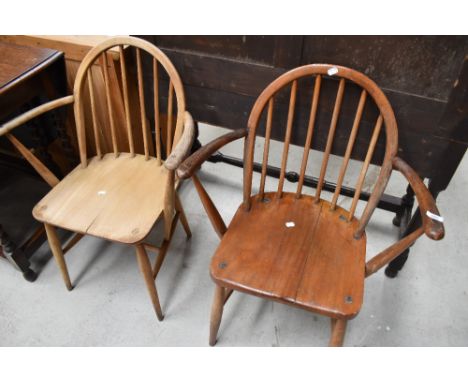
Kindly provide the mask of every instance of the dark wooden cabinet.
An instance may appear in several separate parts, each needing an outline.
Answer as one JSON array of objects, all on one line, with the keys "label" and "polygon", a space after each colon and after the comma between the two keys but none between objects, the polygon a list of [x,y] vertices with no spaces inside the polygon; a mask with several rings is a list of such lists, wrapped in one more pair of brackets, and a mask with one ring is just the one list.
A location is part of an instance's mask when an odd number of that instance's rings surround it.
[{"label": "dark wooden cabinet", "polygon": [[[33,47],[28,47],[0,42],[0,124],[9,119],[44,102],[65,95],[66,89],[65,85],[66,81],[64,58],[62,53],[56,50]],[[55,159],[59,157],[68,160],[72,151],[63,124],[63,113],[50,112],[38,121],[33,122],[18,129],[16,134],[23,138],[29,149],[33,150],[57,175],[61,175],[61,170]],[[12,262],[23,274],[28,281],[34,281],[38,275],[30,268],[29,258],[45,239],[44,230],[31,219],[29,226],[25,225],[15,229],[14,224],[9,224],[14,216],[2,216],[0,228],[0,256]],[[22,159],[13,146],[8,144],[6,139],[2,139],[0,143],[0,164],[2,168],[2,175],[13,173],[19,169],[34,172],[27,162]],[[8,198],[16,198],[21,197],[23,193],[18,194],[13,192]],[[4,186],[7,187],[10,175],[4,180],[0,174]],[[22,209],[14,212],[15,218],[22,213]],[[2,203],[9,203],[9,199],[4,199]],[[38,190],[39,195],[44,190]],[[54,142],[61,143],[54,146]],[[56,156],[51,155],[52,150]]]}]

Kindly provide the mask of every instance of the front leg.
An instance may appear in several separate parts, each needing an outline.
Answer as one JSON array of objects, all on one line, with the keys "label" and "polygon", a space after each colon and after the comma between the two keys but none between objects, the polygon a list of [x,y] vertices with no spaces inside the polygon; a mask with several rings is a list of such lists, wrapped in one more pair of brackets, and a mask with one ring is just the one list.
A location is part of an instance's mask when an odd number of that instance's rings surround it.
[{"label": "front leg", "polygon": [[143,244],[137,244],[136,247],[136,254],[139,267],[144,279],[146,285],[156,314],[159,321],[162,321],[164,317],[160,304],[159,298],[153,276],[153,272],[151,269],[151,265],[146,251]]},{"label": "front leg", "polygon": [[341,347],[343,344],[344,339],[346,331],[347,321],[346,319],[336,319],[332,318],[331,321],[332,332],[329,344],[330,347]]},{"label": "front leg", "polygon": [[217,336],[221,321],[223,310],[224,304],[227,299],[227,295],[225,290],[226,289],[222,287],[217,285],[215,287],[215,292],[212,306],[210,322],[210,330],[209,345],[214,346],[217,341]]}]

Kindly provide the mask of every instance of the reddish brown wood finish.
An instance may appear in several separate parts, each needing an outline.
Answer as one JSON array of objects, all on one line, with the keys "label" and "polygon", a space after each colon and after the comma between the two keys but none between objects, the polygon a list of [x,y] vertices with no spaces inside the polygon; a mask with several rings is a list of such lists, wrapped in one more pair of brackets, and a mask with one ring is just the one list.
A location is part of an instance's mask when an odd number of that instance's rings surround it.
[{"label": "reddish brown wood finish", "polygon": [[[299,200],[292,193],[284,193],[282,198],[276,199],[274,193],[266,193],[263,200],[258,197],[252,197],[250,211],[239,208],[221,242],[211,263],[211,275],[218,285],[256,295],[299,306],[308,310],[337,318],[352,318],[359,310],[362,303],[366,241],[365,236],[357,240],[353,238],[353,230],[357,224],[356,218],[350,224],[342,217],[347,213],[342,208],[330,211],[330,204],[324,200],[316,204],[311,196],[303,195]],[[294,222],[295,226],[289,228],[285,225],[289,222]]]},{"label": "reddish brown wood finish", "polygon": [[347,322],[347,320],[340,320],[332,319],[332,331],[329,346],[334,347],[338,347],[343,345],[344,338],[346,330]]},{"label": "reddish brown wood finish", "polygon": [[199,196],[207,213],[210,220],[216,232],[221,239],[227,230],[226,226],[223,220],[208,194],[201,183],[196,175],[193,175],[192,178],[194,184],[197,190]]},{"label": "reddish brown wood finish", "polygon": [[[304,147],[311,147],[313,132],[315,125],[315,121],[316,117],[319,98],[320,89],[322,77],[319,75],[317,75],[315,81],[313,96],[311,104],[311,108],[307,133],[306,139]],[[300,173],[296,195],[298,197],[300,197],[304,180],[305,173],[307,166],[309,154],[310,150],[304,150]]]},{"label": "reddish brown wood finish", "polygon": [[[353,70],[339,66],[319,64],[304,66],[287,72],[271,83],[260,95],[254,105],[248,123],[248,133],[244,148],[244,199],[227,230],[223,222],[221,231],[216,220],[222,220],[198,179],[194,180],[209,216],[222,239],[211,263],[211,275],[217,286],[212,311],[210,345],[215,343],[224,305],[226,292],[236,290],[303,308],[332,318],[332,332],[329,346],[342,346],[348,321],[358,313],[362,303],[365,277],[377,271],[413,243],[423,233],[422,228],[372,258],[366,265],[366,241],[365,228],[385,188],[393,168],[397,169],[405,175],[416,193],[423,216],[424,230],[429,237],[436,240],[444,237],[443,224],[425,216],[427,211],[439,215],[435,202],[421,180],[411,168],[396,156],[398,145],[397,125],[392,109],[386,97],[374,82],[364,75]],[[316,193],[314,197],[302,194],[302,186],[312,139],[322,80],[331,75],[339,79]],[[299,174],[299,183],[295,194],[283,192],[288,153],[294,122],[294,114],[299,80],[311,76],[316,78],[312,95],[307,133]],[[339,123],[340,111],[346,87],[350,81],[361,88],[361,96],[355,114],[337,181],[337,189],[330,203],[321,199],[321,189],[326,177],[327,166]],[[367,154],[356,183],[356,191],[349,212],[336,205],[352,152],[365,106],[373,102],[378,110],[373,131],[369,139]],[[269,156],[269,148],[274,110],[282,88],[291,87],[284,145],[277,192],[265,192],[265,169]],[[379,137],[385,131],[386,150],[379,174],[369,200],[360,218],[354,216],[361,190]],[[191,176],[207,158],[226,143],[244,136],[246,131],[240,130],[228,134],[208,144],[195,153],[182,164],[180,172],[181,177]],[[265,142],[259,195],[252,195],[253,162],[257,129],[266,108]]]},{"label": "reddish brown wood finish", "polygon": [[269,153],[269,148],[271,132],[273,115],[274,98],[272,97],[269,102],[268,107],[266,127],[265,140],[263,158],[261,178],[259,195],[262,199],[264,195],[264,190],[266,178],[267,169]]},{"label": "reddish brown wood finish", "polygon": [[278,185],[278,190],[275,198],[281,198],[282,194],[285,177],[286,168],[288,157],[289,148],[291,137],[294,115],[296,99],[297,89],[297,82],[296,80],[292,82],[290,97],[290,100],[288,114],[286,133],[284,141],[283,153],[281,163],[281,171],[279,180]]},{"label": "reddish brown wood finish", "polygon": [[428,211],[436,215],[441,216],[434,199],[421,179],[415,171],[405,162],[401,158],[395,157],[392,162],[394,168],[402,173],[407,179],[415,193],[421,213],[423,224],[425,234],[433,240],[439,240],[443,238],[445,233],[443,223],[429,218],[426,214]]},{"label": "reddish brown wood finish", "polygon": [[405,250],[411,246],[423,233],[423,228],[419,228],[407,236],[403,237],[401,240],[387,248],[383,251],[374,257],[366,263],[366,277],[376,272],[391,261]]},{"label": "reddish brown wood finish", "polygon": [[351,132],[345,154],[340,171],[337,182],[336,190],[335,190],[332,201],[332,209],[335,208],[342,185],[352,151],[359,127],[365,103],[367,94],[365,90],[362,90],[360,99],[357,110],[356,115]]},{"label": "reddish brown wood finish", "polygon": [[179,167],[177,171],[179,178],[184,179],[191,177],[204,161],[205,161],[215,152],[220,148],[233,141],[246,136],[248,133],[247,129],[238,129],[224,135],[214,140],[208,144],[204,146],[194,153],[182,163]]},{"label": "reddish brown wood finish", "polygon": [[215,287],[215,292],[212,306],[210,324],[210,337],[209,342],[210,346],[215,346],[216,342],[217,335],[221,321],[225,299],[225,293],[224,290],[226,289],[221,287],[217,285]]},{"label": "reddish brown wood finish", "polygon": [[345,82],[344,78],[341,78],[338,89],[334,108],[330,126],[325,150],[321,168],[315,197],[317,203],[320,199],[321,191],[325,180],[325,176],[329,159],[334,138],[340,111],[345,87]]},{"label": "reddish brown wood finish", "polygon": [[[283,88],[289,84],[302,78],[313,76],[328,76],[329,70],[337,70],[333,77],[341,79],[339,84],[333,117],[330,126],[329,143],[331,147],[336,121],[339,117],[339,111],[346,81],[350,81],[363,88],[379,109],[385,125],[386,139],[386,153],[377,182],[370,199],[360,220],[360,224],[356,228],[356,235],[362,235],[366,225],[386,185],[392,169],[391,162],[397,151],[398,141],[397,125],[392,108],[383,92],[373,81],[363,74],[345,67],[325,64],[314,64],[300,67],[283,74],[270,84],[259,96],[252,109],[248,123],[248,131],[247,146],[245,151],[244,182],[244,202],[245,208],[249,208],[252,187],[253,161],[253,155],[255,146],[256,134],[260,119],[269,100]],[[324,179],[329,150],[326,150],[321,172]]]}]

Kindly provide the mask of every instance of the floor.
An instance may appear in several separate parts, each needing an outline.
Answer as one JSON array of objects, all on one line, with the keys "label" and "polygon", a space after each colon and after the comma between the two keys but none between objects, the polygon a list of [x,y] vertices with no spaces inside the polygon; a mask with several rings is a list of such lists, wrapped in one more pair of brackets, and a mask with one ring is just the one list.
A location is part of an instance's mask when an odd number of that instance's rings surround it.
[{"label": "floor", "polygon": [[[180,187],[180,193],[194,237],[187,241],[181,226],[177,229],[173,242],[157,280],[158,289],[165,317],[163,322],[157,321],[131,248],[87,236],[67,254],[66,259],[75,289],[68,293],[46,243],[32,257],[33,268],[40,273],[35,283],[29,283],[5,261],[0,261],[0,346],[207,346],[210,307],[214,288],[208,273],[210,259],[219,242],[206,216],[191,181]],[[465,196],[468,185],[468,160],[466,156],[448,190],[440,195],[438,205],[446,221],[446,238],[437,243],[423,237],[413,246],[410,259],[396,279],[388,279],[381,271],[366,280],[364,304],[360,314],[350,322],[345,340],[345,346],[468,346],[468,257],[465,250],[468,246],[466,218],[468,211]],[[324,346],[328,342],[330,326],[328,318],[242,294],[233,294],[225,309],[217,346]],[[0,220],[15,239],[23,230],[32,229],[31,207],[47,189],[34,178],[12,172],[3,172],[0,188]],[[205,163],[199,175],[226,222],[230,221],[242,198],[242,170],[228,165]],[[369,257],[397,240],[397,228],[391,224],[393,214],[377,209],[367,229]],[[396,174],[392,176],[387,192],[396,195],[403,195],[406,185],[402,177]],[[224,129],[202,125],[200,129],[202,144],[223,133]],[[292,147],[288,168],[298,168],[302,152],[300,148]],[[235,142],[223,149],[223,153],[241,156],[242,143]],[[328,175],[333,179],[341,163],[336,158],[332,158]],[[376,177],[377,169],[371,168],[364,187],[369,188]],[[310,171],[315,171],[320,154],[314,153],[310,159]],[[155,243],[161,238],[157,227],[150,236]],[[349,198],[341,197],[339,203],[346,208],[351,204]],[[279,158],[279,144],[272,144],[272,154]],[[357,167],[350,170],[345,183],[358,171]],[[295,190],[295,184],[286,184],[286,190]],[[259,184],[259,176],[254,176],[254,184]],[[276,182],[268,178],[267,186]],[[357,209],[362,211],[363,203]]]}]

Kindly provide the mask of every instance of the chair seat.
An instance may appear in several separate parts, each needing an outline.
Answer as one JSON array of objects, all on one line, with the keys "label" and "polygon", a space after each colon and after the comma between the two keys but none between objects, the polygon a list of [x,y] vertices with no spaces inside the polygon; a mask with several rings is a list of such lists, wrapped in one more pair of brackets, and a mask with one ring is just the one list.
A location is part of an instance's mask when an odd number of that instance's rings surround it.
[{"label": "chair seat", "polygon": [[330,211],[330,203],[322,200],[316,204],[312,197],[303,195],[297,200],[294,194],[284,193],[281,199],[275,199],[275,193],[267,193],[263,202],[258,196],[252,197],[251,211],[245,211],[242,206],[238,209],[213,258],[211,265],[211,277],[219,285],[290,304],[335,318],[352,318],[358,313],[362,304],[365,267],[366,240],[365,233],[359,240],[352,237],[359,221],[355,219],[346,222],[347,212],[338,206],[334,211]]},{"label": "chair seat", "polygon": [[127,153],[121,153],[117,158],[112,154],[106,154],[102,159],[92,158],[86,168],[77,167],[70,173],[39,202],[33,210],[33,214],[36,219],[42,222],[76,232],[87,234],[118,242],[130,244],[136,243],[144,239],[150,231],[164,209],[164,195],[167,182],[168,170],[157,162],[155,158],[146,159],[141,155],[132,156]]}]

